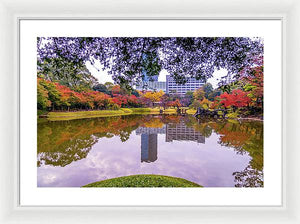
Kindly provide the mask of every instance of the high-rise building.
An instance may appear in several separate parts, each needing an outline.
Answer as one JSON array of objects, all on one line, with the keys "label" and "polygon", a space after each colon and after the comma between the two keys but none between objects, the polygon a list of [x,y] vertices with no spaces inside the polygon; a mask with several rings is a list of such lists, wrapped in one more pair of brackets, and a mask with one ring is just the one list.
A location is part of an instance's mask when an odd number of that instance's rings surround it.
[{"label": "high-rise building", "polygon": [[171,94],[185,95],[186,93],[190,91],[192,92],[201,87],[205,84],[205,82],[201,80],[198,80],[194,78],[189,78],[185,84],[177,84],[173,78],[169,75],[167,75],[166,78],[166,93]]},{"label": "high-rise building", "polygon": [[[158,76],[160,75],[149,76],[145,70],[143,68],[142,71],[143,77],[142,79],[138,85],[136,87],[137,90],[143,90],[158,91],[162,90],[162,91],[166,92],[166,82],[164,82],[158,81]],[[144,56],[145,58],[147,57],[145,56]]]},{"label": "high-rise building", "polygon": [[148,76],[146,71],[142,70],[143,77],[142,80],[144,82],[154,81],[158,81],[158,75],[152,76]]}]

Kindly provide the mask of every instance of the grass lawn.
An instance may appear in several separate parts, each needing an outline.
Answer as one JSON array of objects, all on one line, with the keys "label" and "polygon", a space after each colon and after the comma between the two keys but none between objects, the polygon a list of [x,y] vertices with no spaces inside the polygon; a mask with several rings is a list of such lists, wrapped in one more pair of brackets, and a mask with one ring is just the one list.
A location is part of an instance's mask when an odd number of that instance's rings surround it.
[{"label": "grass lawn", "polygon": [[[128,115],[133,114],[131,115],[138,114],[159,114],[161,109],[157,108],[122,108],[119,110],[102,110],[86,111],[66,112],[49,112],[47,115],[47,119],[51,121],[66,120],[80,119],[85,118],[104,117],[119,116],[124,115]],[[176,114],[176,109],[166,109],[165,111],[164,109],[164,114]]]},{"label": "grass lawn", "polygon": [[82,187],[202,187],[202,186],[184,179],[175,177],[158,175],[130,175],[132,176],[127,176],[109,179],[101,181],[88,184]]}]

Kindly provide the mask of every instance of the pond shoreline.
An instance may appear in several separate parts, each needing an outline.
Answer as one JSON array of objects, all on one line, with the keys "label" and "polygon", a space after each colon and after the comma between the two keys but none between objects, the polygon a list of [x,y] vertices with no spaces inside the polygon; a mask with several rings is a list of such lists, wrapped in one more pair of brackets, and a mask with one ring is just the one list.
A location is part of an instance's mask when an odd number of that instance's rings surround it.
[{"label": "pond shoreline", "polygon": [[[103,117],[125,116],[126,115],[157,115],[161,114],[170,115],[175,115],[177,114],[176,109],[169,109],[163,110],[163,113],[160,113],[160,109],[156,108],[122,108],[118,110],[101,110],[79,111],[72,111],[66,112],[62,111],[52,112],[38,116],[39,119],[46,119],[50,121],[61,121],[68,120],[83,119]],[[233,119],[238,120],[246,120],[259,121],[263,122],[263,119],[259,117],[238,117]],[[197,110],[191,109],[186,110],[186,115],[194,115],[196,111]]]},{"label": "pond shoreline", "polygon": [[[85,119],[89,118],[106,117],[120,116],[129,115],[157,115],[161,114],[160,109],[156,108],[122,108],[119,110],[99,110],[83,111],[61,112],[50,112],[46,114],[40,115],[39,118],[44,119],[46,119],[50,121],[61,121],[66,120]],[[164,112],[162,114],[172,115],[170,114],[177,114],[176,109],[167,109],[162,111]],[[186,112],[191,115],[195,113],[195,110],[187,110]]]},{"label": "pond shoreline", "polygon": [[245,120],[258,121],[263,122],[263,119],[258,117],[245,117],[241,118],[237,118],[237,120]]}]

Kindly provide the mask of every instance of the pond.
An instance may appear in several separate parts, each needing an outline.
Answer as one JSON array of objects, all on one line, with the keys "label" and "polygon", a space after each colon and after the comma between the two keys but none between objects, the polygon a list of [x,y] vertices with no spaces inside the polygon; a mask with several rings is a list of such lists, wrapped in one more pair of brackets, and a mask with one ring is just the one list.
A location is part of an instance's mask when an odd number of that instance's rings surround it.
[{"label": "pond", "polygon": [[139,174],[155,174],[179,177],[199,184],[205,187],[263,187],[263,123],[258,121],[216,120],[199,120],[191,116],[163,115],[130,115],[126,116],[65,121],[44,121],[38,123],[37,160],[37,187],[79,187],[97,181],[123,176]]}]

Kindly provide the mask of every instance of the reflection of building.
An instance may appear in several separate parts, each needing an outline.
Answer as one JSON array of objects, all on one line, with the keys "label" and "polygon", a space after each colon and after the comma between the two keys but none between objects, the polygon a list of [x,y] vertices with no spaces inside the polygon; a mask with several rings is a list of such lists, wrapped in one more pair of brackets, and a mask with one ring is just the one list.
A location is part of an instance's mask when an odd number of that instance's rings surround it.
[{"label": "reflection of building", "polygon": [[167,124],[166,127],[166,142],[172,142],[173,140],[186,141],[194,141],[200,143],[205,143],[205,137],[201,135],[201,133],[196,131],[192,128],[191,127],[187,127],[183,122],[181,122],[177,124]]},{"label": "reflection of building", "polygon": [[142,134],[141,137],[141,162],[153,162],[157,160],[157,134]]},{"label": "reflection of building", "polygon": [[165,134],[166,132],[166,126],[161,127],[163,128],[156,128],[140,127],[136,129],[136,135],[141,135],[141,162],[153,162],[157,160],[157,134]]},{"label": "reflection of building", "polygon": [[177,84],[173,78],[169,75],[167,75],[166,78],[166,93],[171,94],[185,95],[186,93],[190,91],[192,92],[201,87],[205,84],[204,83],[202,80],[197,80],[194,78],[189,78],[185,84],[183,85]]},{"label": "reflection of building", "polygon": [[165,134],[166,132],[166,127],[165,125],[161,128],[152,128],[144,127],[140,127],[136,129],[136,135],[147,134]]}]

